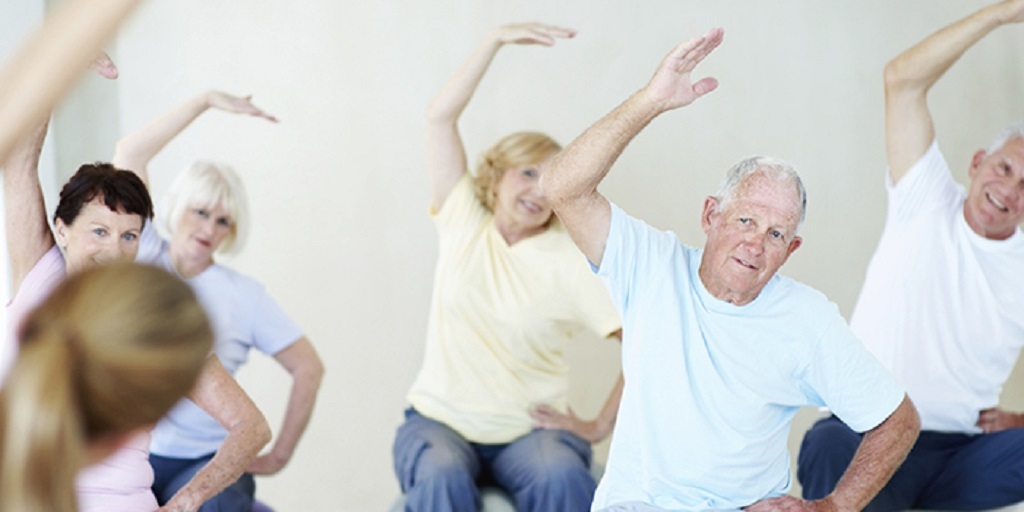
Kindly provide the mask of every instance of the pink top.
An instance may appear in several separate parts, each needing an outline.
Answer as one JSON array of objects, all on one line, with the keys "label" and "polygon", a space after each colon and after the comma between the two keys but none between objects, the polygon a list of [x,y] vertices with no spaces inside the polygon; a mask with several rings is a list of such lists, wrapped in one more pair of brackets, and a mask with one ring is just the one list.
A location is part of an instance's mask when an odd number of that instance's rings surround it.
[{"label": "pink top", "polygon": [[6,332],[3,340],[0,344],[0,382],[2,382],[17,356],[18,348],[17,333],[26,314],[39,305],[66,276],[65,263],[64,257],[55,244],[46,252],[29,272],[7,306]]},{"label": "pink top", "polygon": [[[84,469],[79,473],[76,483],[80,512],[149,512],[157,510],[158,506],[151,489],[154,477],[148,459],[149,431],[142,430],[104,461]],[[7,306],[7,332],[0,346],[0,379],[5,377],[18,352],[17,333],[26,314],[41,303],[66,276],[65,259],[55,244],[36,264],[27,275],[13,298]]]}]

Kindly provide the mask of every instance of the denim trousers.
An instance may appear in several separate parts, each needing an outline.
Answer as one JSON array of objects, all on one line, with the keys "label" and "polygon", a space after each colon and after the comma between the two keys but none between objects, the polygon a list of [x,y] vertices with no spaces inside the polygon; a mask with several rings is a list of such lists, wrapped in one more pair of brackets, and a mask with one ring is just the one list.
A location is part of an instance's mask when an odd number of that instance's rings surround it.
[{"label": "denim trousers", "polygon": [[394,469],[406,499],[405,510],[410,512],[429,511],[475,512],[481,506],[478,484],[494,484],[508,491],[513,497],[518,511],[555,512],[588,511],[597,485],[589,470],[592,454],[589,443],[571,432],[560,430],[536,430],[507,444],[479,444],[469,442],[448,426],[423,416],[411,408],[405,412],[405,421],[398,429],[393,448]]},{"label": "denim trousers", "polygon": [[[187,484],[197,472],[201,469],[213,458],[213,454],[193,459],[183,459],[159,456],[151,453],[149,457],[155,476],[152,488],[158,502],[162,506],[173,497],[175,493]],[[239,479],[199,508],[199,512],[252,512],[255,490],[255,483],[252,475],[245,473]]]}]

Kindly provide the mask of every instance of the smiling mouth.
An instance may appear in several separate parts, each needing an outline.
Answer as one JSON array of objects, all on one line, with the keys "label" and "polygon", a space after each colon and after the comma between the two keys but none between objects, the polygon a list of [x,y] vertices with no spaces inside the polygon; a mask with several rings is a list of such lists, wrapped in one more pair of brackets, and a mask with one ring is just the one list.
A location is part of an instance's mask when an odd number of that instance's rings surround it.
[{"label": "smiling mouth", "polygon": [[1003,212],[1008,212],[1008,207],[1001,202],[989,193],[986,191],[985,195],[989,202],[995,206],[999,210]]},{"label": "smiling mouth", "polygon": [[759,269],[755,266],[745,261],[738,258],[733,258],[737,263],[746,268],[752,270],[757,270]]},{"label": "smiling mouth", "polygon": [[538,213],[542,211],[542,207],[536,203],[530,201],[524,200],[519,201],[526,209],[532,213]]}]

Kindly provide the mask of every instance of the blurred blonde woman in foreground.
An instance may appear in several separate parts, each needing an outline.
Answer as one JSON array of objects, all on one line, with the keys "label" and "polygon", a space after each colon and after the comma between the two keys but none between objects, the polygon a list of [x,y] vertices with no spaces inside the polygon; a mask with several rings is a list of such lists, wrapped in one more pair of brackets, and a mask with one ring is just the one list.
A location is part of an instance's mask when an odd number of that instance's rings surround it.
[{"label": "blurred blonde woman in foreground", "polygon": [[19,332],[20,351],[0,395],[0,511],[77,511],[74,487],[75,476],[81,468],[105,458],[142,430],[148,429],[191,389],[211,350],[212,334],[207,318],[189,287],[179,279],[155,267],[119,263],[94,267],[67,277],[43,303],[26,317]]}]

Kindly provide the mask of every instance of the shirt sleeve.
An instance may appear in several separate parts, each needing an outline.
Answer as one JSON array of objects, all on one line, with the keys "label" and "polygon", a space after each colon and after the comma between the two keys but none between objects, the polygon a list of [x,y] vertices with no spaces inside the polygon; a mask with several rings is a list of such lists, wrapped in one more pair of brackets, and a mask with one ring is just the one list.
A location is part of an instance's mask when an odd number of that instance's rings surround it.
[{"label": "shirt sleeve", "polygon": [[150,264],[155,262],[158,258],[163,249],[165,243],[158,233],[154,223],[151,219],[147,219],[144,224],[142,232],[140,235],[139,245],[139,249],[135,259],[136,263],[143,263]]},{"label": "shirt sleeve", "polygon": [[262,352],[272,356],[288,347],[304,335],[301,329],[269,294],[262,285],[254,281],[250,283],[248,296],[250,301],[249,310],[252,316],[252,345]]},{"label": "shirt sleeve", "polygon": [[892,414],[903,401],[905,390],[874,356],[870,353],[851,331],[836,309],[834,313],[834,320],[829,323],[823,335],[814,346],[802,380],[806,387],[805,394],[812,405],[826,406],[845,423],[857,432],[865,432],[879,425]]},{"label": "shirt sleeve", "polygon": [[927,214],[948,208],[950,204],[958,203],[964,196],[963,188],[953,180],[951,172],[947,162],[938,147],[937,141],[933,141],[926,153],[915,163],[901,180],[894,184],[890,173],[886,171],[886,185],[889,201],[888,213],[889,221],[899,223],[909,221],[923,214]]},{"label": "shirt sleeve", "polygon": [[680,246],[673,234],[657,230],[640,220],[630,216],[615,204],[611,204],[611,217],[609,230],[600,267],[594,269],[608,288],[613,302],[620,315],[625,317],[630,304],[630,298],[636,295],[637,286],[641,286],[649,279],[664,279],[669,273],[664,267],[665,263],[671,261],[671,253]]}]

